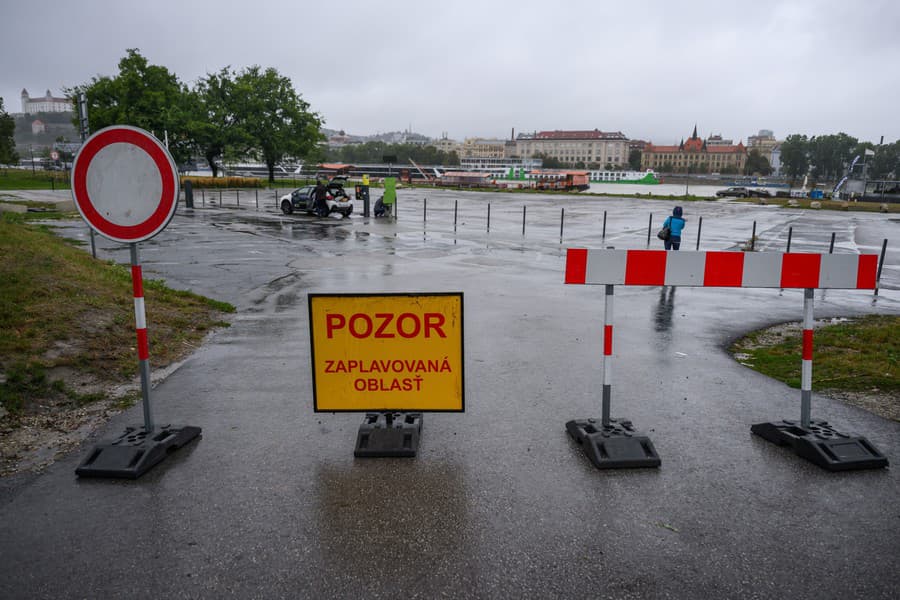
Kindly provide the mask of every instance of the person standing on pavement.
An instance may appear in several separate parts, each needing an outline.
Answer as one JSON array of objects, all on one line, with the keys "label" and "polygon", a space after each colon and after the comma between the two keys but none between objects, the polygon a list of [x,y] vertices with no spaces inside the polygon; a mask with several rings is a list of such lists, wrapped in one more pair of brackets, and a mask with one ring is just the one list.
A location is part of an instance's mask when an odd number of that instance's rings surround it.
[{"label": "person standing on pavement", "polygon": [[670,233],[668,239],[664,240],[665,250],[680,250],[681,235],[687,220],[682,217],[683,211],[681,206],[674,207],[672,216],[667,217],[662,227],[669,227]]},{"label": "person standing on pavement", "polygon": [[327,216],[328,212],[328,207],[326,199],[327,193],[327,189],[322,180],[317,180],[317,184],[313,192],[314,204],[316,214],[321,217]]}]

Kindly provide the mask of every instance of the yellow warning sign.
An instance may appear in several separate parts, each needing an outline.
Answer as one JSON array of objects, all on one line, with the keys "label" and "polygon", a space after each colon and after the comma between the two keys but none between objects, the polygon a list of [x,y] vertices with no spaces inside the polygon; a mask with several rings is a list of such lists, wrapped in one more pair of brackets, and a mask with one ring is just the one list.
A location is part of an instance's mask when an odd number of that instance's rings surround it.
[{"label": "yellow warning sign", "polygon": [[464,411],[463,338],[463,310],[462,293],[432,294],[309,294],[309,310],[313,371],[314,407],[317,412],[348,411]]}]

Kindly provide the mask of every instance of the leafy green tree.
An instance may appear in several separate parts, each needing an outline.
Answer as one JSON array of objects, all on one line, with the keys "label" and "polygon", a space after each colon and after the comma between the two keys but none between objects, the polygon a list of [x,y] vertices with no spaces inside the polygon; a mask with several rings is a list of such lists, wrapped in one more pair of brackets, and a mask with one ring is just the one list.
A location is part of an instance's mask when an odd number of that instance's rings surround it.
[{"label": "leafy green tree", "polygon": [[201,79],[190,93],[188,125],[189,130],[199,152],[205,158],[211,169],[214,177],[218,174],[219,166],[218,161],[237,148],[244,149],[253,146],[253,141],[243,127],[236,113],[237,96],[235,92],[236,74],[226,67]]},{"label": "leafy green tree", "polygon": [[561,168],[565,165],[558,159],[554,157],[545,155],[542,153],[535,153],[534,158],[542,159],[542,168]]},{"label": "leafy green tree", "polygon": [[781,145],[781,162],[783,170],[791,179],[796,179],[806,174],[809,168],[809,159],[808,152],[809,142],[806,135],[794,134],[788,136]]},{"label": "leafy green tree", "polygon": [[635,148],[630,151],[628,157],[628,162],[629,166],[632,170],[637,171],[641,170],[642,153],[639,149]]},{"label": "leafy green tree", "polygon": [[[82,92],[86,93],[90,126],[93,132],[111,125],[130,125],[148,130],[161,139],[168,137],[170,151],[177,162],[183,162],[189,158],[193,144],[187,124],[190,100],[185,86],[166,67],[150,64],[137,48],[126,50],[126,56],[118,62],[119,73],[113,77],[105,76],[95,77],[88,83],[64,90],[72,98]],[[78,126],[77,115],[73,121]]]},{"label": "leafy green tree", "polygon": [[762,155],[758,149],[754,148],[749,152],[745,167],[745,175],[751,175],[757,173],[761,175],[769,175],[772,170],[768,159]]},{"label": "leafy green tree", "polygon": [[20,158],[15,150],[14,132],[15,134],[15,120],[5,111],[2,98],[0,98],[0,164],[16,164]]},{"label": "leafy green tree", "polygon": [[431,145],[405,144],[390,144],[380,141],[372,141],[359,144],[351,144],[336,148],[331,148],[326,151],[326,160],[354,164],[381,163],[383,155],[396,155],[398,163],[408,163],[410,159],[421,165],[440,165],[447,166],[459,164],[459,157],[455,152],[447,153],[441,151]]},{"label": "leafy green tree", "polygon": [[866,165],[869,179],[896,179],[900,174],[900,141],[891,144],[887,144],[874,148],[875,155],[867,157]]},{"label": "leafy green tree", "polygon": [[286,158],[308,158],[316,155],[318,143],[325,139],[320,131],[321,121],[318,114],[309,110],[311,106],[298,95],[288,78],[281,75],[273,68],[262,69],[257,65],[245,69],[235,77],[232,92],[235,118],[246,140],[248,152],[255,152],[266,165],[269,173],[269,181],[273,183],[275,165]]},{"label": "leafy green tree", "polygon": [[829,135],[815,136],[809,140],[809,151],[810,161],[813,166],[813,174],[817,179],[836,180],[843,176],[844,172],[854,157],[853,151],[858,144],[858,139],[843,133],[835,135]]}]

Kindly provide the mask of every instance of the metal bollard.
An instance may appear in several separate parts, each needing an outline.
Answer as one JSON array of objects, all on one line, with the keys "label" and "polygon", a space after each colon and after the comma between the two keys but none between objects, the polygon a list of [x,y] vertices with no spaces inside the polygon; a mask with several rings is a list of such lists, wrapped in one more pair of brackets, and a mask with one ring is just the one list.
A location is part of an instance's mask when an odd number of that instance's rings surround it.
[{"label": "metal bollard", "polygon": [[454,200],[454,233],[458,232],[457,231],[458,209],[458,200]]},{"label": "metal bollard", "polygon": [[792,236],[792,227],[789,227],[789,231],[788,236],[786,251],[788,253],[790,253],[791,244]]},{"label": "metal bollard", "polygon": [[189,180],[185,180],[184,185],[185,207],[193,209],[194,207],[193,195],[192,182]]},{"label": "metal bollard", "polygon": [[703,217],[701,215],[699,218],[698,229],[696,245],[696,250],[699,250],[701,236],[702,224]]},{"label": "metal bollard", "polygon": [[832,232],[831,237],[829,250],[829,254],[832,254],[833,252],[835,241],[836,232]]},{"label": "metal bollard", "polygon": [[755,247],[756,229],[757,225],[756,221],[753,221],[753,224],[751,238],[750,252],[754,251]]},{"label": "metal bollard", "polygon": [[652,220],[653,216],[651,212],[650,215],[648,225],[647,242],[647,246],[649,249],[650,244],[652,227]]},{"label": "metal bollard", "polygon": [[523,206],[522,228],[522,234],[524,237],[525,233],[526,211],[527,206]]},{"label": "metal bollard", "polygon": [[564,218],[564,208],[561,208],[560,227],[560,244],[564,243],[563,242],[563,238]]},{"label": "metal bollard", "polygon": [[490,225],[491,207],[490,203],[488,203],[487,208],[487,233],[491,232],[490,231]]},{"label": "metal bollard", "polygon": [[604,209],[603,216],[602,235],[602,239],[605,240],[606,234],[607,215],[607,211],[605,210]]},{"label": "metal bollard", "polygon": [[883,243],[878,265],[876,277],[876,281],[874,293],[874,296],[878,296],[879,291],[879,287],[882,270],[885,258],[888,240],[886,237],[883,241]]}]

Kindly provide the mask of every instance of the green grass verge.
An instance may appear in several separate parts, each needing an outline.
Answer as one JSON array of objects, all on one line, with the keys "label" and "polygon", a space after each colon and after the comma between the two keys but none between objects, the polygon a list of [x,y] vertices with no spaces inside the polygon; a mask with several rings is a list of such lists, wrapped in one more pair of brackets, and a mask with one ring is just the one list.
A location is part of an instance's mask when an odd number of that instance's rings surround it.
[{"label": "green grass verge", "polygon": [[[102,383],[118,384],[130,381],[138,371],[132,283],[129,266],[95,260],[83,250],[56,236],[45,226],[28,222],[30,214],[0,213],[0,316],[0,403],[13,414],[27,410],[32,403],[49,400],[82,403],[97,399],[91,394],[78,394],[66,381],[54,380],[49,374],[55,369],[82,374]],[[230,304],[208,299],[189,292],[170,289],[159,280],[144,280],[144,291],[150,329],[151,360],[154,367],[164,366],[180,359],[193,349],[212,328],[227,325],[222,314],[235,311]]]},{"label": "green grass verge", "polygon": [[0,169],[0,190],[33,190],[70,189],[70,182],[69,173],[62,171],[48,171],[38,170],[34,171],[22,169]]},{"label": "green grass verge", "polygon": [[[858,392],[875,391],[900,396],[900,316],[871,315],[814,328],[813,389]],[[797,327],[774,332],[767,330],[754,332],[736,341],[729,349],[747,366],[796,388],[800,388],[801,368],[801,329]]]}]

